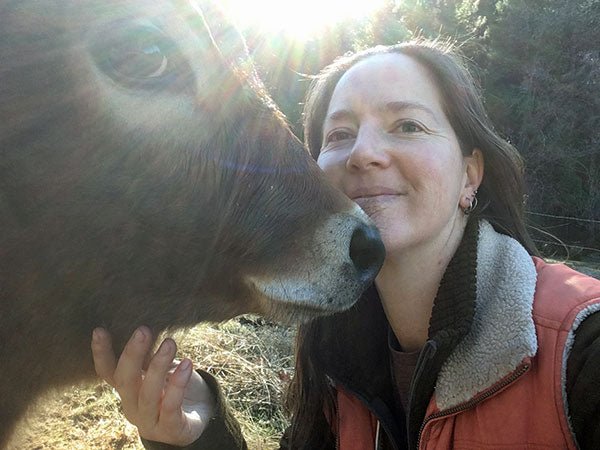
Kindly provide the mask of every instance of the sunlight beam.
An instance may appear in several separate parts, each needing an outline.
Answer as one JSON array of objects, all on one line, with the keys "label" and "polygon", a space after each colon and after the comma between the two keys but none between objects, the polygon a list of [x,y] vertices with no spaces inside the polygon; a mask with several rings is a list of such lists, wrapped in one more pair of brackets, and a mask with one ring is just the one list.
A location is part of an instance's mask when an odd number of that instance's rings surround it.
[{"label": "sunlight beam", "polygon": [[386,0],[303,0],[299,1],[283,0],[224,0],[224,4],[232,17],[242,29],[252,27],[266,33],[284,33],[297,40],[307,40],[326,29],[344,21],[356,19],[367,16],[381,8]]}]

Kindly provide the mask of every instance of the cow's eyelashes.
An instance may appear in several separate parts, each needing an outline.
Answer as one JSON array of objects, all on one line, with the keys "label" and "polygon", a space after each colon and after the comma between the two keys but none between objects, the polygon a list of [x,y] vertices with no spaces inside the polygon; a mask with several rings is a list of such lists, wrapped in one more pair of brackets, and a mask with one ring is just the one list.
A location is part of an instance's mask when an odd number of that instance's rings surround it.
[{"label": "cow's eyelashes", "polygon": [[158,89],[165,88],[176,81],[181,79],[181,68],[183,59],[178,50],[177,44],[166,36],[160,29],[150,25],[131,25],[123,27],[111,26],[109,36],[100,34],[95,37],[92,47],[93,54],[99,68],[108,76],[116,82],[126,87],[142,89]]}]

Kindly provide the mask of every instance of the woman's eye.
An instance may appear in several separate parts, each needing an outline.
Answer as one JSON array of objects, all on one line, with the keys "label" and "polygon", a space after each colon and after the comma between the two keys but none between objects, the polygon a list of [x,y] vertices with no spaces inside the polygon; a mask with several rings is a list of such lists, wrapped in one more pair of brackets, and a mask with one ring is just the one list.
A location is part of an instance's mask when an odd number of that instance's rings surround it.
[{"label": "woman's eye", "polygon": [[340,130],[330,133],[327,137],[327,143],[329,143],[341,141],[353,138],[353,134],[347,131]]},{"label": "woman's eye", "polygon": [[411,121],[402,121],[401,123],[397,124],[397,125],[394,130],[394,131],[398,132],[407,133],[415,133],[424,131],[424,127],[423,127],[419,124],[417,122]]}]

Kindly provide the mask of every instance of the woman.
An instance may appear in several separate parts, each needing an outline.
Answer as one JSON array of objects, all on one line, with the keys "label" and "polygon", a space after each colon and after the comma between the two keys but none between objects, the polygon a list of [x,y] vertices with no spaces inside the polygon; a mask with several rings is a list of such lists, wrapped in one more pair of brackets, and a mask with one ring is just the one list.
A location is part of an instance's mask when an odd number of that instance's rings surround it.
[{"label": "woman", "polygon": [[[296,370],[289,397],[293,423],[282,440],[282,448],[330,449],[573,448],[600,448],[600,313],[600,282],[558,265],[547,265],[539,258],[523,223],[523,186],[521,161],[516,151],[493,131],[472,78],[457,57],[440,45],[422,42],[372,49],[339,59],[321,73],[312,86],[305,108],[305,135],[308,148],[334,184],[360,205],[379,227],[388,255],[373,287],[352,310],[306,324],[299,329]],[[134,335],[117,365],[106,330],[96,330],[92,345],[98,374],[118,388],[126,417],[138,426],[142,438],[192,448],[245,448],[239,429],[225,406],[213,377],[193,373],[190,361],[184,360],[164,382],[175,353],[175,344],[167,339],[153,358],[143,381],[140,374],[150,346],[149,330],[142,328]],[[147,440],[147,448],[171,448]],[[198,411],[185,412],[186,398]]]}]

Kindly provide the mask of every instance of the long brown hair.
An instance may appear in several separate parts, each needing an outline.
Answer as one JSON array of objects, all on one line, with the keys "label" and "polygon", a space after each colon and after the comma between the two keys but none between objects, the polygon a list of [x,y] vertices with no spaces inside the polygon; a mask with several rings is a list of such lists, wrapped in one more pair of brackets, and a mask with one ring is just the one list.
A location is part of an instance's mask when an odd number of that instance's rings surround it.
[{"label": "long brown hair", "polygon": [[[421,40],[390,46],[379,46],[338,58],[314,78],[308,92],[304,109],[304,129],[305,143],[314,158],[318,158],[323,140],[322,129],[331,97],[340,78],[355,64],[374,55],[396,53],[409,56],[426,68],[433,77],[441,93],[444,112],[458,138],[463,154],[468,155],[476,148],[482,152],[484,159],[484,176],[477,195],[479,205],[470,216],[470,220],[481,218],[488,220],[498,232],[511,236],[522,244],[530,254],[537,254],[537,250],[526,228],[524,218],[524,167],[522,158],[515,148],[496,132],[485,110],[479,86],[468,70],[466,61],[453,48],[451,44],[434,41]],[[296,346],[296,374],[289,389],[287,406],[292,415],[291,448],[316,448],[306,446],[309,438],[319,432],[323,426],[324,410],[333,413],[334,404],[333,393],[324,374],[314,362],[311,349],[318,338],[318,330],[322,320],[300,326]]]}]

